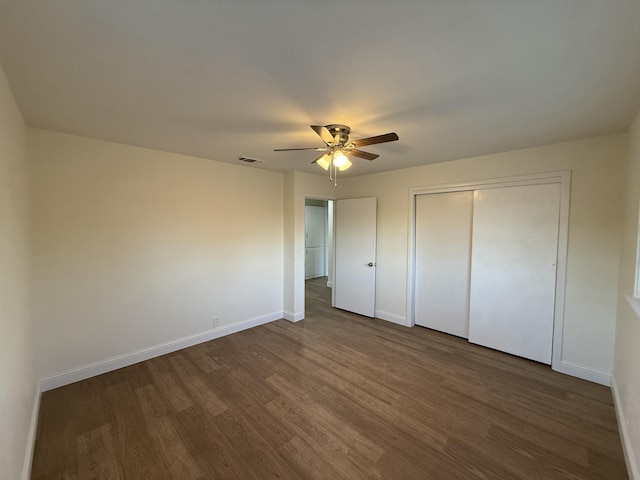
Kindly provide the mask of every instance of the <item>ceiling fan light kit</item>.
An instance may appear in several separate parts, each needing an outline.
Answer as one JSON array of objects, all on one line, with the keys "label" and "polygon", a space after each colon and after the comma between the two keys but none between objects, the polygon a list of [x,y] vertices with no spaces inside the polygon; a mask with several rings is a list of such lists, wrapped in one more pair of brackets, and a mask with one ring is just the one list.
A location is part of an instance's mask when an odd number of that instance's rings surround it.
[{"label": "ceiling fan light kit", "polygon": [[363,151],[356,148],[357,147],[389,142],[399,140],[399,136],[394,132],[353,141],[349,141],[350,127],[340,124],[330,124],[324,126],[312,125],[311,128],[318,134],[325,144],[325,147],[313,147],[274,149],[274,151],[293,151],[312,150],[324,153],[310,163],[317,163],[321,168],[329,171],[329,179],[334,182],[335,187],[337,184],[337,171],[345,171],[353,165],[348,156],[358,157],[368,160],[375,160],[379,155]]},{"label": "ceiling fan light kit", "polygon": [[337,151],[335,152],[334,153],[333,162],[334,166],[340,169],[341,170],[348,168],[347,164],[348,162],[350,167],[350,162],[342,151]]}]

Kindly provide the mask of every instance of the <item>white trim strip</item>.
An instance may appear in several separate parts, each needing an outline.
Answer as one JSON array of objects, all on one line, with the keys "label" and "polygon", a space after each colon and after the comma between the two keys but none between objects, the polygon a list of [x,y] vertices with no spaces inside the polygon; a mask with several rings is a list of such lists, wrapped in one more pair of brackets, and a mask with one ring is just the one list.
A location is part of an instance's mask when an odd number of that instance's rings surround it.
[{"label": "white trim strip", "polygon": [[283,311],[283,318],[291,322],[297,322],[304,319],[304,314],[301,312],[295,313],[287,311]]},{"label": "white trim strip", "polygon": [[614,376],[611,381],[611,388],[613,395],[614,402],[617,420],[622,442],[623,450],[629,476],[630,480],[640,480],[640,471],[635,456],[629,433],[627,427],[627,423],[622,404],[618,391],[617,385]]},{"label": "white trim strip", "polygon": [[41,388],[43,392],[121,368],[201,343],[235,333],[283,318],[283,312],[276,312],[262,316],[228,325],[224,325],[198,334],[186,337],[113,358],[97,362],[54,375],[41,381]]},{"label": "white trim strip", "polygon": [[409,326],[406,317],[379,310],[376,309],[374,314],[376,318],[391,322],[397,324],[404,326]]},{"label": "white trim strip", "polygon": [[41,382],[37,382],[35,389],[35,394],[33,404],[32,412],[28,434],[25,450],[23,468],[21,478],[23,480],[29,480],[31,477],[31,470],[35,444],[39,414],[41,394]]},{"label": "white trim strip", "polygon": [[410,187],[410,191],[414,195],[473,190],[492,188],[500,188],[513,186],[542,184],[553,183],[560,183],[566,181],[570,175],[570,171],[560,171],[505,177],[501,177],[443,184]]},{"label": "white trim strip", "polygon": [[579,378],[606,386],[611,386],[611,375],[606,373],[593,370],[582,367],[565,361],[561,361],[551,367],[554,371]]}]

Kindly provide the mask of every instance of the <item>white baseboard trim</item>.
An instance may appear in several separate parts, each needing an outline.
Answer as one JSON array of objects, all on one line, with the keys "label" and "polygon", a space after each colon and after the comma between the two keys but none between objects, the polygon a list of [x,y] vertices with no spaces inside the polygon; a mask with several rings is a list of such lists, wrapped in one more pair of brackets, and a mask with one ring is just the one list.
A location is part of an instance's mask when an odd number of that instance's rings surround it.
[{"label": "white baseboard trim", "polygon": [[553,370],[572,376],[596,383],[607,386],[611,386],[611,375],[601,372],[589,369],[565,361],[561,361],[556,365],[552,366]]},{"label": "white baseboard trim", "polygon": [[327,275],[321,274],[317,275],[305,276],[305,281],[317,278],[325,277]]},{"label": "white baseboard trim", "polygon": [[283,318],[283,312],[280,311],[243,321],[221,326],[214,329],[134,352],[94,363],[45,378],[41,382],[41,388],[43,392],[134,364],[146,360],[231,334]]},{"label": "white baseboard trim", "polygon": [[406,317],[379,310],[376,309],[374,313],[375,317],[384,320],[397,324],[404,326],[409,326]]},{"label": "white baseboard trim", "polygon": [[304,314],[301,312],[295,313],[287,311],[283,311],[283,318],[294,323],[304,319]]},{"label": "white baseboard trim", "polygon": [[640,480],[640,473],[638,464],[635,458],[634,452],[627,427],[627,423],[615,379],[615,377],[612,377],[611,384],[616,414],[623,448],[624,455],[630,480]]},{"label": "white baseboard trim", "polygon": [[23,468],[21,478],[23,480],[29,480],[31,477],[31,470],[35,444],[39,414],[40,401],[41,397],[41,384],[39,381],[36,386],[30,423],[26,445],[24,459]]}]

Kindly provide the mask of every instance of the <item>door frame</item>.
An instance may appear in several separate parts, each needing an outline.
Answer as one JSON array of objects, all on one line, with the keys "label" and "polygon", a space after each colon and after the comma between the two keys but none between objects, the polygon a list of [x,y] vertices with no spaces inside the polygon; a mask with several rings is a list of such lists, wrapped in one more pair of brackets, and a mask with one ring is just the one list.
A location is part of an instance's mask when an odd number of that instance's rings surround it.
[{"label": "door frame", "polygon": [[[326,224],[327,232],[332,231],[332,236],[330,240],[330,245],[326,246],[328,251],[327,254],[330,255],[329,262],[328,283],[331,282],[332,294],[332,307],[333,305],[333,280],[335,269],[335,218],[333,218],[334,225]],[[320,200],[333,202],[332,206],[329,202],[326,209],[335,208],[336,197],[331,195],[316,194],[310,193],[304,193],[302,200],[302,248],[304,251],[304,229],[306,212],[304,206],[306,206],[306,200]],[[294,284],[298,285],[301,296],[300,300],[301,304],[301,316],[294,321],[304,320],[306,313],[306,281],[304,269],[304,261],[302,261],[301,269],[302,269],[301,275],[296,273],[294,280]]]},{"label": "door frame", "polygon": [[555,299],[551,365],[554,370],[563,371],[562,358],[566,280],[571,182],[571,170],[477,180],[453,183],[411,187],[409,191],[409,209],[407,301],[407,322],[410,327],[415,326],[415,269],[416,195],[519,186],[556,183],[560,184],[560,212],[558,236],[558,254],[556,276]]},{"label": "door frame", "polygon": [[[329,270],[328,265],[330,249],[329,242],[329,228],[328,221],[330,205],[331,200],[309,199],[305,199],[305,213],[304,217],[305,233],[305,281],[311,279],[329,275]],[[308,208],[323,208],[324,214],[322,225],[324,237],[323,239],[324,243],[323,247],[323,258],[322,267],[324,274],[313,277],[307,277],[307,258],[306,254],[307,246],[307,218]],[[323,206],[307,205],[306,200],[314,200],[324,202],[327,204]]]}]

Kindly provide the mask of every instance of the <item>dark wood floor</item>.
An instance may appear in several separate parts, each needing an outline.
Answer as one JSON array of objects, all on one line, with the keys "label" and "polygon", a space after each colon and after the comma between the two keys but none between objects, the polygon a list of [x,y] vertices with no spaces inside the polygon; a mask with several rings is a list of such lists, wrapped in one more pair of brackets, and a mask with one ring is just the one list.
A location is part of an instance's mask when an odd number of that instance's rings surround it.
[{"label": "dark wood floor", "polygon": [[282,320],[187,349],[45,393],[42,399],[32,479],[198,479],[494,479],[627,479],[610,389],[556,373],[545,366],[470,344],[463,340],[418,327],[411,329],[334,310],[328,306],[330,292],[324,279],[307,282],[307,319],[295,324]]}]

